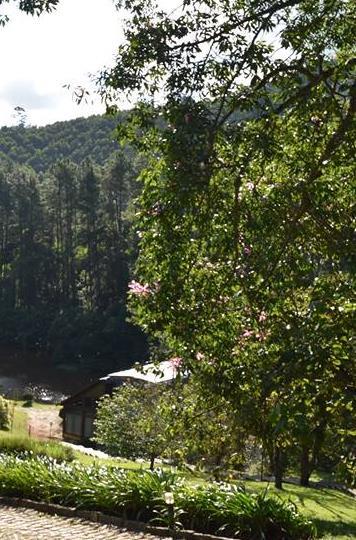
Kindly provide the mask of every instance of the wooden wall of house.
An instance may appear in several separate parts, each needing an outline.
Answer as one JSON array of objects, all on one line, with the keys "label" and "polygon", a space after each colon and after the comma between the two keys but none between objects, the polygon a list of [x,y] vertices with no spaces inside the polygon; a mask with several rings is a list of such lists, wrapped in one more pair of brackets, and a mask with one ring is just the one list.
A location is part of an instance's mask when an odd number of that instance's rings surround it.
[{"label": "wooden wall of house", "polygon": [[84,389],[80,392],[69,398],[62,403],[63,408],[61,414],[63,421],[63,440],[70,442],[85,443],[89,442],[93,431],[93,422],[95,417],[97,400],[107,393],[111,393],[112,389],[111,385],[104,381],[98,381],[98,382]]}]

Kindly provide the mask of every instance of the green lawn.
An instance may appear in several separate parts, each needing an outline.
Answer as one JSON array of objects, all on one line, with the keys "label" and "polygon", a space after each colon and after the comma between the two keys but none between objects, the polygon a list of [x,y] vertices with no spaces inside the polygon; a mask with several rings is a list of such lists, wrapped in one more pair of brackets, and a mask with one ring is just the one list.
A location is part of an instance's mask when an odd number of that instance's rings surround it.
[{"label": "green lawn", "polygon": [[90,465],[96,463],[102,465],[117,467],[123,469],[136,470],[149,469],[149,462],[142,463],[134,461],[121,458],[99,458],[93,457],[82,452],[75,450],[74,449],[75,457],[78,461],[84,465]]},{"label": "green lawn", "polygon": [[[296,485],[285,483],[282,491],[276,490],[273,486],[269,486],[270,491],[277,493],[280,496],[292,500],[297,506],[299,511],[312,519],[316,525],[320,535],[325,540],[345,540],[356,539],[356,499],[337,490],[321,488],[317,489],[313,488],[306,488]],[[266,488],[269,485],[265,482],[246,481],[244,484],[250,491],[255,491]]]},{"label": "green lawn", "polygon": [[[59,405],[48,403],[41,403],[34,401],[32,401],[32,406],[28,408],[33,408],[37,409],[52,410],[61,409],[61,405]],[[16,400],[15,403],[17,407],[23,407],[27,408],[26,406],[25,405],[27,402],[23,400]]]},{"label": "green lawn", "polygon": [[[19,435],[24,436],[28,434],[27,427],[27,416],[26,412],[20,407],[16,406],[14,408],[14,414],[12,427],[11,432],[17,435]],[[8,435],[8,432],[0,432],[1,433],[7,433]]]},{"label": "green lawn", "polygon": [[[28,416],[26,411],[27,409],[23,407],[24,401],[10,400],[11,405],[11,412],[13,412],[13,421],[12,428],[9,433],[9,431],[4,431],[0,430],[0,436],[4,435],[8,436],[10,432],[11,433],[17,436],[28,436],[28,424],[27,420]],[[57,405],[39,403],[33,402],[33,408],[40,409],[51,410],[58,409],[61,407]]]}]

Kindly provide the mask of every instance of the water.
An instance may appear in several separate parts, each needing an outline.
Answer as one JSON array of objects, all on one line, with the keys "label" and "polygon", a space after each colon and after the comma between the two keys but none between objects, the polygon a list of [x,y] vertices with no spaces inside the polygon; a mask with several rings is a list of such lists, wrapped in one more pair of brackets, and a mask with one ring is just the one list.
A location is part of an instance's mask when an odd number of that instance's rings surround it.
[{"label": "water", "polygon": [[30,395],[37,401],[51,403],[59,403],[68,396],[66,393],[56,390],[49,384],[37,384],[33,382],[28,378],[20,375],[18,378],[14,377],[0,376],[0,394],[4,395],[5,397],[19,399]]},{"label": "water", "polygon": [[50,403],[57,403],[61,401],[66,397],[80,390],[93,381],[93,377],[76,371],[66,371],[55,366],[51,360],[51,356],[45,353],[25,352],[15,348],[0,346],[0,393],[8,397],[19,398],[30,394],[37,400]]}]

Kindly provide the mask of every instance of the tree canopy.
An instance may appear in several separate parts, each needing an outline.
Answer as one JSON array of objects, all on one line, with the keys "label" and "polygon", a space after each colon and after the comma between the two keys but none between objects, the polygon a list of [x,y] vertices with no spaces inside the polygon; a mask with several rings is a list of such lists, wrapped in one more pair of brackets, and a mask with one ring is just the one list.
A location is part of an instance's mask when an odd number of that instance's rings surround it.
[{"label": "tree canopy", "polygon": [[[104,165],[113,159],[119,148],[114,131],[117,124],[123,121],[125,113],[118,118],[112,118],[97,115],[86,118],[77,118],[72,120],[39,127],[27,125],[21,126],[4,127],[0,128],[0,161],[5,162],[11,162],[32,167],[37,172],[43,172],[50,168],[57,160],[68,159],[79,165],[87,158],[99,165]],[[125,148],[124,153],[130,159],[134,158],[129,148]]]},{"label": "tree canopy", "polygon": [[[39,15],[44,12],[50,12],[56,8],[60,0],[0,0],[0,6],[6,4],[15,3],[19,10],[28,14],[35,15]],[[9,19],[7,15],[2,15],[0,12],[0,26],[5,25]]]},{"label": "tree canopy", "polygon": [[191,372],[200,377],[208,389],[231,400],[240,412],[240,421],[262,440],[274,463],[278,486],[281,482],[285,450],[299,445],[302,483],[307,483],[327,429],[337,429],[344,422],[350,426],[351,399],[356,385],[352,354],[352,289],[354,285],[354,246],[353,220],[356,93],[353,2],[347,1],[218,1],[185,1],[175,10],[167,14],[152,2],[128,0],[117,4],[131,13],[125,28],[126,42],[120,47],[115,66],[100,76],[102,94],[111,110],[115,109],[115,100],[124,94],[139,96],[128,125],[121,127],[121,136],[147,151],[151,163],[142,174],[143,188],[137,227],[141,241],[136,275],[140,286],[130,290],[135,319],[147,333],[163,341]]}]

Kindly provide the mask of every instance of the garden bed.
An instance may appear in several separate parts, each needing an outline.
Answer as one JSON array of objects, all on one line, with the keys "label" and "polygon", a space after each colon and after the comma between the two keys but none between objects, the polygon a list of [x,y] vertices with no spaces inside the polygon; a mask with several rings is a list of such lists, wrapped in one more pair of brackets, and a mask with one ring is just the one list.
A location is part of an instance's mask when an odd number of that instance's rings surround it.
[{"label": "garden bed", "polygon": [[[242,488],[233,485],[213,483],[196,486],[189,484],[177,475],[161,471],[124,471],[114,467],[96,466],[87,467],[74,463],[60,463],[50,458],[25,458],[9,456],[2,456],[0,460],[0,495],[27,499],[77,508],[81,510],[98,512],[120,518],[126,521],[139,521],[150,525],[189,530],[199,533],[237,538],[244,540],[263,538],[267,540],[308,540],[315,537],[315,529],[310,521],[297,512],[295,505],[265,491],[258,493],[249,493]],[[167,491],[174,494],[174,516],[173,520],[164,496]]]}]

